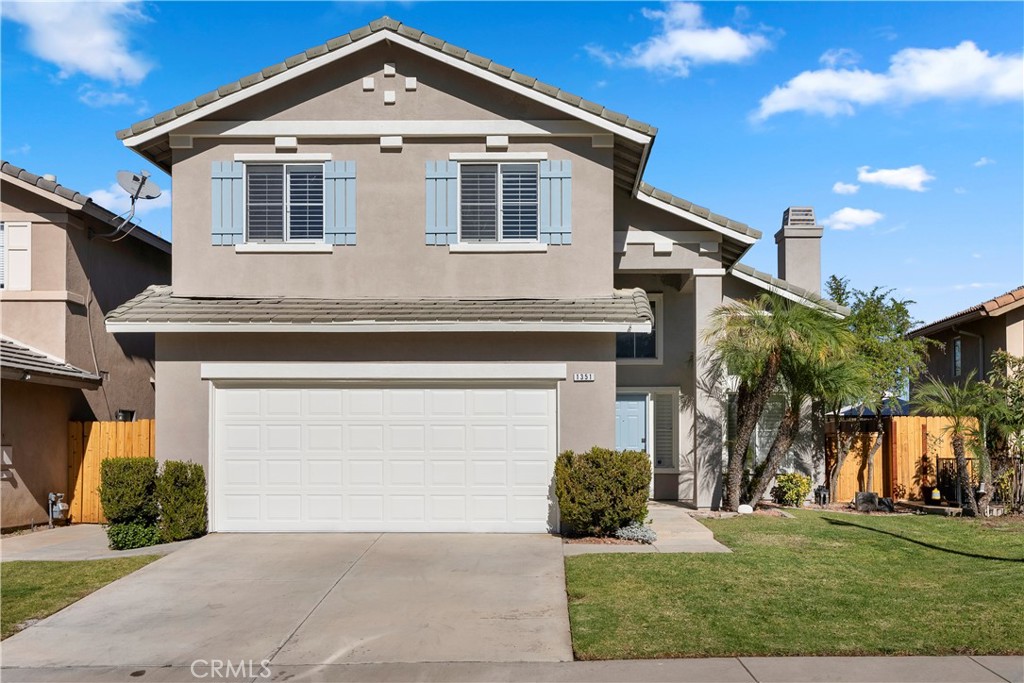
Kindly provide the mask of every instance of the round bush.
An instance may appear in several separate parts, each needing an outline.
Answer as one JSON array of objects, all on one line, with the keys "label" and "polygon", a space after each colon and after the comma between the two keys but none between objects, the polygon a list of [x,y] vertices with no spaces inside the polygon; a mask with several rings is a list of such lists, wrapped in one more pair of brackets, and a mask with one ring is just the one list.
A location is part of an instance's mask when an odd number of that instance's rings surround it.
[{"label": "round bush", "polygon": [[772,496],[776,503],[786,506],[795,507],[801,507],[811,490],[812,481],[810,477],[796,473],[779,474],[776,478],[776,484],[772,491]]},{"label": "round bush", "polygon": [[159,524],[161,539],[165,542],[170,542],[194,538],[204,535],[207,530],[207,506],[205,473],[203,468],[199,463],[176,461],[165,461],[157,482],[156,493],[160,513]]},{"label": "round bush", "polygon": [[607,536],[632,523],[642,523],[646,518],[651,472],[649,457],[646,453],[634,451],[617,451],[595,447],[584,453],[564,452],[557,457],[555,468],[555,484],[563,533],[570,535],[586,535]]},{"label": "round bush", "polygon": [[103,513],[110,524],[134,523],[152,527],[156,524],[159,512],[155,496],[157,473],[157,462],[150,458],[111,458],[101,462],[101,485],[99,491]]}]

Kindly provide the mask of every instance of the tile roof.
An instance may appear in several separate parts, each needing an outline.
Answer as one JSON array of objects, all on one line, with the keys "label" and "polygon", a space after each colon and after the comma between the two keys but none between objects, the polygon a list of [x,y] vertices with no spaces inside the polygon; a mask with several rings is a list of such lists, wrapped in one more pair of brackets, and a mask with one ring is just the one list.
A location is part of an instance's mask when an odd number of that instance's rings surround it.
[{"label": "tile roof", "polygon": [[174,296],[170,286],[154,285],[108,314],[106,323],[169,324],[280,324],[284,329],[289,325],[398,324],[459,323],[589,323],[635,324],[653,321],[653,317],[646,294],[642,289],[616,290],[614,296],[564,299],[464,299],[442,298],[388,299],[324,299],[289,297],[237,298],[198,298]]},{"label": "tile roof", "polygon": [[101,378],[95,374],[69,364],[49,355],[31,348],[6,337],[0,337],[0,368],[7,370],[13,370],[20,374],[39,375],[89,384],[101,384]]},{"label": "tile roof", "polygon": [[144,132],[208,105],[236,92],[270,80],[294,67],[319,58],[333,51],[359,41],[381,31],[389,31],[450,57],[462,60],[480,69],[499,76],[576,107],[613,123],[652,137],[657,133],[657,128],[614,111],[504,66],[385,16],[350,32],[308,49],[262,70],[216,89],[117,132],[117,137],[122,140]]},{"label": "tile roof", "polygon": [[971,319],[999,315],[1002,308],[1019,301],[1024,300],[1024,285],[1003,294],[953,314],[921,326],[910,332],[910,336],[916,336],[929,331],[935,331],[966,318]]},{"label": "tile roof", "polygon": [[638,190],[646,195],[667,203],[675,207],[716,224],[756,239],[762,238],[762,232],[749,226],[744,223],[733,220],[660,189],[656,188],[645,182],[641,182]]},{"label": "tile roof", "polygon": [[[88,206],[95,208],[101,219],[109,223],[117,218],[117,214],[96,203],[87,195],[14,165],[9,162],[0,160],[0,173],[17,179],[41,189],[55,194],[84,208]],[[129,228],[130,234],[170,254],[170,242],[146,230],[140,226],[135,225]]]},{"label": "tile roof", "polygon": [[849,308],[823,298],[818,294],[775,277],[769,274],[756,270],[745,264],[735,263],[731,270],[744,274],[763,283],[764,289],[773,288],[787,292],[801,299],[806,303],[811,304],[835,314],[844,317],[850,314]]}]

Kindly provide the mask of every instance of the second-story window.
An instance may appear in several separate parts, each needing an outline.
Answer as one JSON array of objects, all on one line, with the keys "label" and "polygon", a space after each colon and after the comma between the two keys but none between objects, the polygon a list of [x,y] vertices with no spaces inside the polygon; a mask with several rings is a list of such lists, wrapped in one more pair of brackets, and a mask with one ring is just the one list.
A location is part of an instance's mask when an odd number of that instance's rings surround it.
[{"label": "second-story window", "polygon": [[534,163],[465,163],[460,166],[460,241],[467,242],[537,241],[539,221],[539,194],[538,165]]},{"label": "second-story window", "polygon": [[324,239],[324,169],[322,164],[247,164],[246,169],[246,202],[247,240],[251,242],[318,242]]},{"label": "second-story window", "polygon": [[962,340],[959,336],[953,339],[952,346],[952,373],[953,377],[960,377],[962,373]]}]

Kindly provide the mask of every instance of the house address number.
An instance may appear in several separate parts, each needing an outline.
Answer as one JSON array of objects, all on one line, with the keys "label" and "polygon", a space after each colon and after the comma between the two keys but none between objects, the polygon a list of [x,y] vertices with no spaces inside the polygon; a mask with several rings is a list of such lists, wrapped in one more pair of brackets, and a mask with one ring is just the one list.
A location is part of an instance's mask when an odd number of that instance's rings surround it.
[{"label": "house address number", "polygon": [[573,373],[573,382],[595,382],[595,373]]}]

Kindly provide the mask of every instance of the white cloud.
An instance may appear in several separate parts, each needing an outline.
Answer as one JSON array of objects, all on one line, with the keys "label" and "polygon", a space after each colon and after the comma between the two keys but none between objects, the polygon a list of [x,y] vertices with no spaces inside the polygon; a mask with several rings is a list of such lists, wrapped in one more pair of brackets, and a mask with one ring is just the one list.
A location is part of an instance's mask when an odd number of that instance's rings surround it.
[{"label": "white cloud", "polygon": [[995,164],[996,160],[983,156],[973,163],[973,167],[983,167],[991,164]]},{"label": "white cloud", "polygon": [[891,57],[889,69],[883,73],[860,69],[830,67],[812,71],[805,71],[762,98],[753,118],[762,121],[781,113],[796,111],[827,116],[854,115],[856,107],[886,103],[906,104],[933,99],[952,100],[977,100],[987,102],[1019,101],[1024,95],[1024,55],[989,54],[970,41],[964,41],[955,47],[939,49],[905,48]]},{"label": "white cloud", "polygon": [[[688,76],[692,66],[713,63],[739,63],[772,46],[769,40],[763,33],[754,32],[746,33],[730,27],[711,27],[704,21],[701,5],[688,2],[676,2],[665,5],[664,9],[656,10],[645,8],[641,11],[645,18],[660,23],[660,30],[650,38],[629,48],[626,53],[613,52],[596,45],[586,46],[587,52],[608,66],[621,66],[632,67],[684,77]],[[737,16],[742,18],[746,15],[741,12]]]},{"label": "white cloud", "polygon": [[923,184],[934,179],[923,166],[918,164],[913,166],[895,169],[880,169],[871,171],[869,166],[862,166],[858,168],[858,180],[863,183],[878,184],[888,187],[908,190],[918,192],[925,192],[928,188]]},{"label": "white cloud", "polygon": [[870,209],[860,209],[845,207],[833,213],[827,218],[823,220],[823,224],[835,230],[849,231],[857,228],[866,227],[873,225],[885,217],[883,214]]},{"label": "white cloud", "polygon": [[80,73],[90,77],[118,84],[139,84],[153,67],[145,57],[131,49],[130,29],[133,25],[146,20],[139,3],[132,0],[112,0],[101,2],[3,2],[2,17],[25,26],[27,49],[35,56],[59,67],[59,77],[64,78]]},{"label": "white cloud", "polygon": [[[130,209],[130,195],[115,182],[107,188],[95,190],[87,194],[96,203],[114,213],[119,214],[126,212]],[[171,204],[171,189],[164,189],[160,197],[150,200],[137,200],[135,216],[141,216],[156,210],[169,208]]]},{"label": "white cloud", "polygon": [[23,143],[23,144],[12,147],[8,147],[6,151],[7,155],[12,156],[23,155],[28,154],[31,150],[31,145],[27,143]]},{"label": "white cloud", "polygon": [[954,188],[953,192],[958,195],[963,195],[968,193],[968,189],[959,186]]},{"label": "white cloud", "polygon": [[820,56],[819,62],[829,68],[852,66],[860,62],[861,58],[860,54],[853,50],[848,48],[835,48],[827,51]]},{"label": "white cloud", "polygon": [[837,181],[832,188],[833,193],[844,195],[850,195],[855,194],[859,191],[860,187],[859,185]]},{"label": "white cloud", "polygon": [[121,106],[134,105],[138,102],[133,96],[123,91],[105,91],[97,89],[89,85],[84,85],[79,90],[79,101],[90,107],[97,108],[102,108],[114,106]]}]

